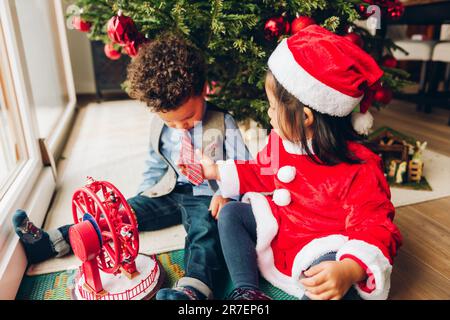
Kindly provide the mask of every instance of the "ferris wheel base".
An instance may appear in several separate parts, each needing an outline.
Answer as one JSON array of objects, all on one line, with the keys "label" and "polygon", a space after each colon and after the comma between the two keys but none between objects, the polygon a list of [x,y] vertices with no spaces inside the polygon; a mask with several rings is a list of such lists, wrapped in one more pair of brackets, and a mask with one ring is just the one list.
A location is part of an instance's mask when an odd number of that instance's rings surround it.
[{"label": "ferris wheel base", "polygon": [[100,272],[101,281],[104,290],[100,292],[96,293],[87,285],[83,274],[79,270],[76,278],[75,285],[72,291],[72,298],[75,300],[144,300],[151,299],[161,287],[164,282],[165,275],[164,270],[158,260],[153,256],[146,256],[139,253],[135,261],[138,272],[131,280],[128,275],[123,272],[116,275]]}]

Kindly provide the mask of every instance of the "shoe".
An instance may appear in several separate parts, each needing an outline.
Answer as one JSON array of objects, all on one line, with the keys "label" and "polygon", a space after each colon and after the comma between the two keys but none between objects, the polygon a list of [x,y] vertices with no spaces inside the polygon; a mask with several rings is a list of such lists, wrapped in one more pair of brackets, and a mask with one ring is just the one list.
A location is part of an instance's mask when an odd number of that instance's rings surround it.
[{"label": "shoe", "polygon": [[205,300],[208,298],[198,290],[193,287],[189,286],[177,286],[179,287],[161,289],[157,292],[156,296],[156,300]]},{"label": "shoe", "polygon": [[16,232],[22,240],[28,243],[34,243],[38,241],[42,238],[43,233],[41,229],[35,226],[29,219],[25,211],[21,210],[17,210],[14,215],[12,219],[14,227]]},{"label": "shoe", "polygon": [[37,227],[34,223],[30,221],[25,211],[21,210],[17,210],[13,216],[12,221],[16,233],[19,237],[24,247],[28,262],[32,264],[44,261],[57,255],[58,253],[54,250],[53,245],[47,232]]},{"label": "shoe", "polygon": [[271,298],[261,291],[257,289],[249,288],[243,288],[237,287],[239,288],[236,288],[231,292],[227,298],[227,300],[272,300]]}]

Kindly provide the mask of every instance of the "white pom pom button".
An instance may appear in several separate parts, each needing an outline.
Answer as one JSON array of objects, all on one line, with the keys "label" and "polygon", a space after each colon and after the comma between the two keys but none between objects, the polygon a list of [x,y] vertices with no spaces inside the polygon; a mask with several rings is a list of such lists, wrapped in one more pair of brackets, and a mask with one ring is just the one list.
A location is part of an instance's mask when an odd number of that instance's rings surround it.
[{"label": "white pom pom button", "polygon": [[288,183],[294,180],[296,173],[296,168],[292,166],[284,166],[278,170],[277,176],[280,181],[286,183]]},{"label": "white pom pom button", "polygon": [[291,196],[290,192],[286,189],[276,189],[273,194],[272,199],[276,205],[281,206],[287,206],[291,201]]}]

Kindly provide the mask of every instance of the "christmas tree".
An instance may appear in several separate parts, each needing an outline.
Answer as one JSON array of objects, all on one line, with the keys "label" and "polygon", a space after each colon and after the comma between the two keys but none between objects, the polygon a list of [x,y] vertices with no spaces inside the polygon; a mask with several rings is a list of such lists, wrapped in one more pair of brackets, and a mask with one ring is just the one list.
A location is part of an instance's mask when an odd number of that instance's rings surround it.
[{"label": "christmas tree", "polygon": [[78,9],[68,13],[73,17],[73,26],[78,30],[86,32],[91,40],[102,40],[105,44],[105,54],[112,59],[118,59],[122,53],[133,57],[138,53],[139,45],[156,37],[163,32],[173,32],[183,35],[204,52],[208,63],[208,80],[211,88],[209,99],[219,107],[228,110],[239,120],[253,118],[265,127],[269,127],[266,111],[269,106],[264,91],[264,76],[267,69],[267,59],[280,40],[313,23],[319,24],[331,31],[343,36],[361,46],[375,58],[385,72],[380,85],[372,90],[373,104],[378,107],[388,103],[392,97],[392,92],[398,90],[406,83],[407,73],[395,68],[397,61],[389,54],[395,46],[390,40],[372,35],[366,30],[355,25],[356,20],[367,19],[370,15],[366,9],[372,4],[379,5],[383,14],[382,19],[394,19],[402,15],[403,7],[397,0],[365,1],[321,0],[248,0],[244,1],[232,0],[209,0],[203,1],[169,0],[164,1],[148,0],[77,0],[72,7]]}]

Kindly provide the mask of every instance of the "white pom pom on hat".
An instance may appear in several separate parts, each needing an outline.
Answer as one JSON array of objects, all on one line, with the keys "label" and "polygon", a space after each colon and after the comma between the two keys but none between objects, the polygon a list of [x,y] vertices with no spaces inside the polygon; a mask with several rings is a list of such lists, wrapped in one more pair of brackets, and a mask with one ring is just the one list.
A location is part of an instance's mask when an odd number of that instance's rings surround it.
[{"label": "white pom pom on hat", "polygon": [[369,130],[371,129],[373,125],[374,119],[372,115],[368,110],[364,113],[356,112],[352,113],[352,125],[356,132],[362,135],[367,135],[369,134]]}]

